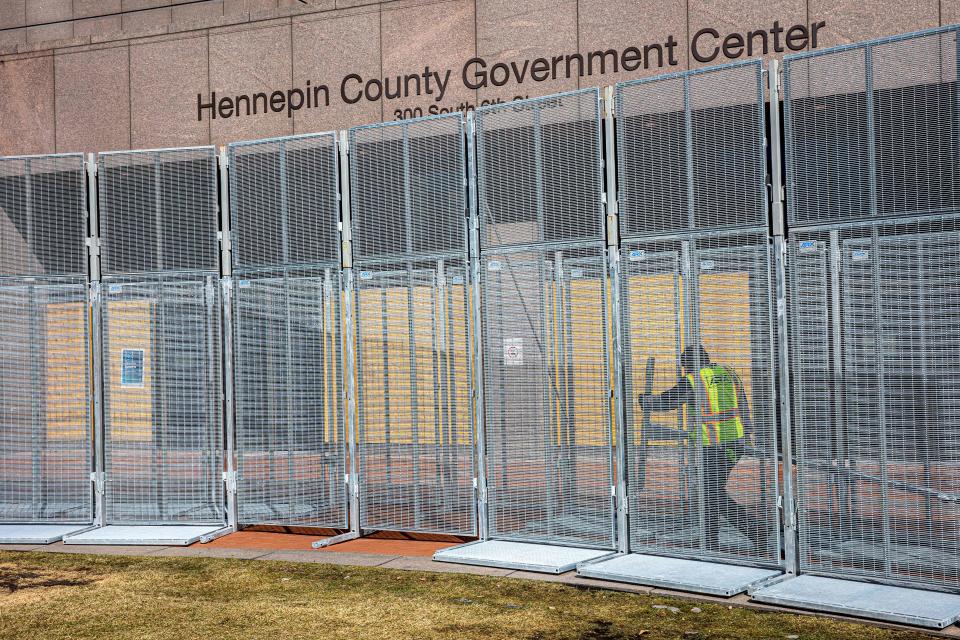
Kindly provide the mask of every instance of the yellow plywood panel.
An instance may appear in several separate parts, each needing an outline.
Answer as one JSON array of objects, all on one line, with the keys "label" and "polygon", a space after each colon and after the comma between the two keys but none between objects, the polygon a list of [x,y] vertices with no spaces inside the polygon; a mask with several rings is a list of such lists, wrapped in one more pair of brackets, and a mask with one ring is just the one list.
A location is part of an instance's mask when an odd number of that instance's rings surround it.
[{"label": "yellow plywood panel", "polygon": [[749,276],[746,272],[703,274],[700,278],[700,330],[702,343],[715,363],[735,370],[742,380],[747,398],[752,398],[751,359],[751,338]]},{"label": "yellow plywood panel", "polygon": [[603,307],[603,281],[595,278],[580,278],[569,281],[569,307],[573,356],[572,363],[573,418],[576,426],[577,444],[590,445],[605,445],[608,440],[605,428],[608,423],[607,408],[607,380],[605,362],[606,352],[605,347],[606,339],[598,316]]},{"label": "yellow plywood panel", "polygon": [[[649,357],[655,358],[656,365],[652,387],[653,393],[661,393],[676,384],[678,348],[682,349],[682,281],[674,273],[631,276],[627,280],[627,294],[630,304],[628,316],[631,360],[630,364],[633,374],[635,391],[640,394],[646,387],[646,363]],[[676,423],[678,419],[677,412],[657,414],[657,422],[664,424]],[[637,410],[635,424],[631,426],[639,434],[641,414]],[[637,403],[635,398],[626,398],[625,402]]]},{"label": "yellow plywood panel", "polygon": [[470,352],[469,347],[467,289],[462,285],[453,285],[449,289],[448,297],[449,301],[446,311],[448,319],[447,352],[447,387],[449,391],[448,411],[450,428],[453,430],[448,439],[455,444],[469,445],[472,440],[472,420],[470,387],[472,372],[469,356]]},{"label": "yellow plywood panel", "polygon": [[87,390],[86,333],[85,328],[87,307],[84,302],[51,304],[46,306],[45,382],[46,431],[48,440],[75,440],[85,437],[88,418]]},{"label": "yellow plywood panel", "polygon": [[[455,285],[443,291],[427,285],[414,287],[412,291],[405,287],[365,288],[359,292],[359,330],[362,367],[359,374],[363,392],[365,443],[386,443],[389,422],[390,442],[400,444],[417,442],[430,445],[449,441],[467,444],[471,441],[470,376],[467,324],[467,308],[464,285]],[[446,334],[440,338],[438,320],[441,316],[446,318]],[[447,401],[445,406],[439,385],[442,380],[447,390]],[[416,416],[413,410],[416,399]]]},{"label": "yellow plywood panel", "polygon": [[[108,352],[105,357],[110,389],[109,413],[112,440],[147,441],[152,438],[153,410],[152,383],[152,346],[151,342],[152,316],[152,302],[144,300],[107,301],[107,311],[110,319]],[[143,349],[143,384],[139,386],[123,386],[121,382],[122,354],[125,349]]]}]

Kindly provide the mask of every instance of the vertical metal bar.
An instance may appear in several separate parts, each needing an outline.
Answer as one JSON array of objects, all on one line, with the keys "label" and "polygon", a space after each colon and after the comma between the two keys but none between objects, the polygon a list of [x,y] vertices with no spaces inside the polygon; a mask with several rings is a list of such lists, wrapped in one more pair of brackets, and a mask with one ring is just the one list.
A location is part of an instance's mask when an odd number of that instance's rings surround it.
[{"label": "vertical metal bar", "polygon": [[618,227],[618,194],[616,181],[615,104],[613,87],[605,87],[603,96],[604,112],[604,137],[603,154],[604,162],[607,272],[605,276],[610,287],[610,349],[607,366],[613,365],[613,381],[610,397],[613,404],[614,440],[611,456],[614,469],[614,493],[616,507],[614,529],[616,548],[621,554],[630,552],[628,486],[628,465],[624,384],[624,350],[623,345],[624,331],[621,313],[621,270]]},{"label": "vertical metal bar", "polygon": [[697,518],[699,522],[699,547],[702,552],[707,550],[704,476],[703,425],[700,407],[705,406],[705,391],[700,381],[700,371],[706,363],[701,362],[698,346],[700,344],[698,307],[699,303],[697,282],[698,274],[692,240],[682,240],[684,293],[683,300],[686,338],[685,343],[688,348],[692,346],[694,351],[694,369],[693,374],[695,398],[695,405],[691,413],[694,417],[694,436],[696,444],[697,511]]},{"label": "vertical metal bar", "polygon": [[358,450],[357,442],[358,438],[356,412],[358,406],[356,378],[356,330],[353,313],[354,307],[354,291],[352,261],[352,233],[349,160],[349,136],[345,130],[339,135],[339,141],[340,207],[341,219],[340,223],[343,300],[341,312],[342,322],[341,334],[342,344],[342,358],[345,382],[344,413],[349,462],[347,492],[350,533],[360,535],[360,504]]},{"label": "vertical metal bar", "polygon": [[[41,357],[39,345],[40,335],[40,319],[37,312],[36,285],[28,283],[26,287],[27,301],[27,309],[30,331],[34,334],[28,343],[30,354],[30,383],[25,391],[30,399],[31,457],[31,507],[32,517],[40,520],[44,507],[42,462],[43,450],[43,429],[41,423],[41,413],[40,392],[42,385],[40,366]],[[27,254],[35,248],[35,240],[33,236],[33,194],[30,158],[24,161],[25,230]]]},{"label": "vertical metal bar", "polygon": [[694,168],[693,156],[694,152],[692,112],[690,97],[690,76],[686,74],[683,78],[683,94],[684,112],[686,181],[688,216],[688,226],[692,230],[697,228],[696,215]]},{"label": "vertical metal bar", "polygon": [[[218,503],[216,485],[222,483],[223,459],[214,459],[214,453],[219,447],[219,440],[223,434],[209,427],[206,431],[207,436],[206,451],[200,452],[201,476],[203,483],[202,493],[207,493],[210,504],[218,514],[223,515],[224,505]],[[205,317],[207,354],[208,384],[213,384],[217,379],[217,357],[215,345],[215,324],[222,321],[222,310],[216,303],[216,290],[213,276],[207,275],[204,289],[204,294],[206,305],[206,313]],[[204,394],[204,402],[207,406],[207,418],[211,427],[218,423],[217,414],[222,412],[223,408],[219,401],[210,398],[209,394]]]},{"label": "vertical metal bar", "polygon": [[[694,347],[695,359],[695,370],[693,374],[696,405],[693,412],[695,426],[697,489],[700,551],[706,550],[705,494],[703,472],[703,428],[701,416],[701,408],[704,404],[704,391],[700,382],[700,370],[705,363],[700,362],[698,345],[700,341],[699,330],[699,319],[698,272],[691,240],[684,240],[682,244],[683,258],[683,278],[685,283],[684,308],[684,318],[687,347]],[[690,95],[690,78],[687,74],[683,79],[683,92],[685,123],[685,142],[686,176],[688,219],[689,229],[697,228],[694,171],[693,157],[694,153],[692,111]]]},{"label": "vertical metal bar", "polygon": [[224,148],[219,155],[219,183],[220,227],[221,305],[222,311],[221,318],[223,353],[224,407],[225,458],[226,478],[225,484],[227,521],[228,526],[237,529],[239,522],[237,488],[237,449],[235,407],[234,350],[234,285],[232,273],[232,239],[231,210],[229,196],[229,156]]},{"label": "vertical metal bar", "polygon": [[888,453],[888,435],[887,431],[884,338],[882,307],[881,271],[882,267],[880,252],[881,248],[877,225],[871,228],[871,238],[874,315],[876,324],[875,339],[877,360],[876,364],[877,376],[877,396],[879,425],[880,467],[882,480],[881,497],[884,575],[888,577],[893,577],[891,563],[891,546]]},{"label": "vertical metal bar", "polygon": [[832,334],[833,388],[835,436],[836,442],[838,497],[838,517],[841,536],[846,536],[848,527],[849,489],[849,477],[842,472],[846,464],[847,455],[846,442],[846,416],[844,411],[845,381],[843,359],[841,280],[841,270],[843,265],[838,230],[830,230],[830,250],[831,266],[830,270],[831,286],[830,317]]},{"label": "vertical metal bar", "polygon": [[477,182],[476,147],[476,128],[474,112],[467,113],[466,125],[469,233],[470,276],[471,300],[470,326],[472,331],[471,354],[472,371],[471,390],[474,424],[476,489],[478,508],[478,536],[482,541],[489,538],[489,522],[487,496],[487,447],[485,427],[485,405],[484,407],[482,316],[480,241]]},{"label": "vertical metal bar", "polygon": [[[925,280],[926,276],[924,265],[926,257],[923,237],[917,237],[917,295],[919,315],[919,329],[920,339],[918,347],[921,360],[921,388],[925,390],[930,389],[930,369],[928,359],[927,314],[926,310],[927,296]],[[930,443],[917,444],[919,457],[922,457],[924,478],[922,486],[929,488],[933,486],[930,449],[929,444]],[[928,544],[932,544],[934,539],[934,517],[932,501],[932,496],[928,493],[924,493],[925,528],[928,536]],[[929,425],[924,424],[923,429],[925,432]],[[910,404],[915,406],[915,400]]]},{"label": "vertical metal bar", "polygon": [[90,338],[92,369],[93,378],[90,392],[92,407],[93,429],[93,449],[94,523],[100,526],[106,525],[105,464],[106,449],[104,421],[103,347],[102,324],[103,306],[101,277],[97,169],[96,157],[92,153],[87,156],[85,165],[88,208],[89,298]]},{"label": "vertical metal bar", "polygon": [[780,62],[773,59],[768,68],[770,128],[769,146],[770,150],[771,206],[775,287],[776,341],[773,345],[777,374],[776,386],[779,390],[780,446],[783,455],[781,492],[784,545],[784,559],[786,572],[793,575],[799,573],[799,557],[797,553],[797,528],[794,495],[793,469],[792,407],[788,337],[786,269],[787,257],[785,237],[784,198],[782,175],[780,104]]},{"label": "vertical metal bar", "polygon": [[[413,475],[413,507],[414,525],[418,530],[422,525],[421,500],[421,492],[422,488],[421,473],[419,423],[419,392],[418,377],[420,364],[417,357],[417,350],[414,289],[416,285],[414,266],[413,262],[407,261],[407,319],[408,333],[410,401],[412,459]],[[409,129],[404,125],[403,133],[404,204],[406,251],[408,256],[414,252],[412,233],[413,234]]]},{"label": "vertical metal bar", "polygon": [[871,216],[876,216],[878,212],[877,179],[876,172],[876,136],[874,110],[873,79],[873,47],[868,44],[865,48],[865,78],[868,160],[869,200],[869,212]]},{"label": "vertical metal bar", "polygon": [[446,435],[453,429],[448,411],[450,404],[450,392],[448,386],[448,378],[449,374],[448,363],[449,356],[447,346],[447,288],[444,259],[437,259],[436,287],[434,291],[435,302],[434,307],[437,352],[435,377],[436,387],[435,400],[437,404],[435,411],[436,438],[435,443],[437,466],[437,482],[442,488],[444,513],[449,513],[455,499],[452,493],[456,488],[449,477],[451,470],[447,457],[451,448],[445,443]]},{"label": "vertical metal bar", "polygon": [[[563,265],[564,259],[562,251],[555,251],[553,264],[552,311],[552,332],[554,383],[551,387],[555,396],[554,403],[556,407],[556,425],[549,431],[547,442],[548,477],[547,482],[547,529],[551,537],[555,535],[558,508],[568,486],[569,464],[567,458],[569,454],[569,443],[565,441],[567,419],[566,402],[569,395],[566,385],[565,369],[564,318],[566,314],[564,292],[565,282]],[[556,473],[557,477],[551,477],[550,473]],[[551,376],[548,370],[547,377]]]}]

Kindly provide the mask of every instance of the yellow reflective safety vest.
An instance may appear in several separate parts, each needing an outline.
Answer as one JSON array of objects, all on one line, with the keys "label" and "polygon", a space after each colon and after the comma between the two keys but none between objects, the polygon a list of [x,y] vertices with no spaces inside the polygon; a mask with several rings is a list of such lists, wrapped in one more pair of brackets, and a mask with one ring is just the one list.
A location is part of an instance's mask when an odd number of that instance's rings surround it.
[{"label": "yellow reflective safety vest", "polygon": [[[735,377],[722,366],[715,365],[700,369],[700,379],[705,391],[703,398],[704,405],[701,410],[703,446],[710,446],[738,440],[744,437],[745,431],[739,403],[740,395]],[[697,390],[693,373],[686,376],[693,389]]]}]

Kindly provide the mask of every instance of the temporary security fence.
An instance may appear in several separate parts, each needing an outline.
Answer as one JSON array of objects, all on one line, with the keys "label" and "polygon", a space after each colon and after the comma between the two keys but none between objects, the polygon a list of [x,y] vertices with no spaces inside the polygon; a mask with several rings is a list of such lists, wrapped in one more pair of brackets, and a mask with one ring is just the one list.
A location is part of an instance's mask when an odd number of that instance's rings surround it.
[{"label": "temporary security fence", "polygon": [[960,111],[958,26],[788,57],[783,69],[788,229],[782,216],[778,63],[771,62],[768,96],[759,60],[623,83],[612,93],[587,90],[480,108],[464,120],[459,114],[353,128],[349,131],[233,144],[219,165],[212,147],[100,154],[97,165],[76,155],[0,159],[0,364],[0,540],[49,541],[91,526],[91,461],[98,529],[68,536],[67,542],[185,543],[222,532],[226,523],[345,527],[352,538],[371,528],[480,536],[480,541],[437,553],[439,560],[557,572],[577,566],[582,575],[728,595],[749,589],[757,600],[938,627],[960,620],[960,456],[956,448],[960,395],[950,383],[960,354]]},{"label": "temporary security fence", "polygon": [[[960,553],[958,459],[951,441],[958,435],[951,416],[960,406],[960,398],[949,381],[960,352],[956,326],[960,304],[957,255],[958,153],[957,29],[949,28],[786,59],[784,72],[789,218],[796,226],[789,243],[790,353],[793,376],[793,422],[796,434],[801,570],[809,573],[960,591]],[[960,617],[960,598],[872,587],[866,600],[853,606],[837,597],[843,585],[807,576],[761,598],[789,602],[820,600],[828,610],[849,611],[942,627]]]},{"label": "temporary security fence", "polygon": [[461,114],[354,128],[349,131],[350,183],[350,219],[354,264],[358,442],[360,528],[473,535],[476,531],[476,516],[470,336],[470,279],[467,267],[467,201],[464,126]]},{"label": "temporary security fence", "polygon": [[103,282],[99,313],[102,324],[103,452],[102,484],[105,525],[215,525],[196,527],[108,527],[69,538],[71,544],[109,541],[185,543],[216,531],[225,522],[221,332],[216,153],[212,147],[107,153],[98,156],[99,233]]},{"label": "temporary security fence", "polygon": [[274,524],[345,528],[349,527],[345,476],[346,440],[344,428],[341,350],[338,149],[336,133],[327,133],[229,144],[229,171],[233,279],[227,278],[232,297],[238,524]]},{"label": "temporary security fence", "polygon": [[3,345],[0,361],[0,542],[52,542],[93,522],[93,498],[90,480],[92,415],[88,361],[89,331],[86,274],[86,187],[84,157],[79,154],[0,158],[0,339]]},{"label": "temporary security fence", "polygon": [[[777,456],[773,378],[772,263],[767,232],[763,74],[759,60],[620,84],[616,88],[617,207],[622,250],[613,265],[619,272],[621,368],[623,389],[625,454],[624,464],[630,551],[690,560],[718,560],[733,564],[774,568],[778,565]],[[731,595],[777,572],[669,560],[661,557],[627,556],[584,567],[585,575]]]},{"label": "temporary security fence", "polygon": [[605,276],[603,182],[599,90],[588,90],[478,109],[476,113],[476,191],[474,251],[478,253],[483,402],[481,491],[482,535],[490,541],[437,554],[436,559],[557,572],[581,560],[599,556],[614,546],[611,387],[608,332],[608,290]]}]

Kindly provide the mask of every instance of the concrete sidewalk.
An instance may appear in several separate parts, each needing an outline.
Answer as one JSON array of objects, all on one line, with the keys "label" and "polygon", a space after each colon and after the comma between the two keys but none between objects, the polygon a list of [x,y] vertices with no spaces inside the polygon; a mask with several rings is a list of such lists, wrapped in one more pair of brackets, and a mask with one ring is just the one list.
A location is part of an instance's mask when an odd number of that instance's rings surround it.
[{"label": "concrete sidewalk", "polygon": [[656,595],[693,601],[718,603],[761,611],[821,616],[840,620],[860,622],[891,629],[926,632],[934,637],[960,638],[960,627],[955,625],[939,632],[870,620],[767,605],[754,602],[745,594],[727,598],[580,577],[573,571],[559,575],[553,575],[504,569],[432,561],[433,551],[456,545],[457,541],[416,540],[389,538],[363,538],[320,550],[313,550],[309,545],[323,536],[253,531],[242,531],[225,536],[207,544],[198,543],[185,547],[99,545],[66,545],[61,542],[48,545],[0,545],[0,551],[25,551],[57,553],[116,555],[146,557],[200,557],[321,563],[354,566],[378,567],[388,569],[481,575],[556,582],[574,587],[604,589],[648,595]]}]

